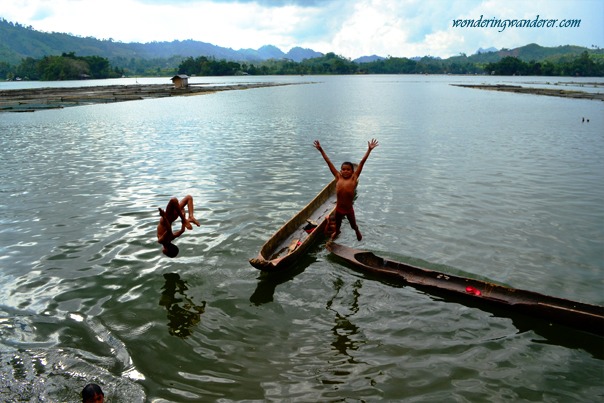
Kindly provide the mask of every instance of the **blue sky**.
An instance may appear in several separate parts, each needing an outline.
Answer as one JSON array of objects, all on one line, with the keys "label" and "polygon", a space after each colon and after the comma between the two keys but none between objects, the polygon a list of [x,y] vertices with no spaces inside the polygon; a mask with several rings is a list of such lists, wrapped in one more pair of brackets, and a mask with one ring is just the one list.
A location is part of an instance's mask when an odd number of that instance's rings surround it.
[{"label": "blue sky", "polygon": [[[598,0],[351,0],[78,0],[0,0],[0,17],[47,32],[62,32],[81,36],[125,42],[167,41],[192,39],[234,49],[255,48],[270,44],[286,52],[296,45],[325,53],[330,52],[349,58],[371,55],[401,57],[430,56],[449,57],[460,53],[473,54],[480,48],[512,48],[534,43],[546,46],[575,45],[604,47],[604,0]],[[453,27],[453,19],[478,19],[482,16],[483,20],[500,19],[557,20],[553,27],[509,27],[502,31],[497,28],[469,28]],[[558,27],[563,20],[580,20],[579,27]]]}]

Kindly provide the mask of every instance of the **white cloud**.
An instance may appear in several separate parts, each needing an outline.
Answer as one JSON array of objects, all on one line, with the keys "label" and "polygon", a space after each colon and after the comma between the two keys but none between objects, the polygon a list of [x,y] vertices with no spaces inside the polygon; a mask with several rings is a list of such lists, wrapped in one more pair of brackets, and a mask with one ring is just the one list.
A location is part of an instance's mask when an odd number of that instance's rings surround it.
[{"label": "white cloud", "polygon": [[[428,55],[446,57],[461,53],[473,54],[479,47],[513,48],[535,42],[545,46],[573,44],[584,46],[597,45],[604,48],[604,1],[596,0],[534,0],[530,2],[515,0],[455,0],[445,3],[438,0],[282,0],[278,1],[224,0],[103,0],[0,0],[0,16],[8,20],[49,32],[63,32],[125,42],[143,42],[193,39],[235,49],[252,48],[272,44],[286,51],[297,45],[326,53],[331,51],[350,58],[373,54],[410,57]],[[452,21],[458,18],[478,19],[481,15],[485,18],[533,19],[538,15],[543,19],[581,19],[581,28],[509,28],[502,32],[494,28],[453,28]]]}]

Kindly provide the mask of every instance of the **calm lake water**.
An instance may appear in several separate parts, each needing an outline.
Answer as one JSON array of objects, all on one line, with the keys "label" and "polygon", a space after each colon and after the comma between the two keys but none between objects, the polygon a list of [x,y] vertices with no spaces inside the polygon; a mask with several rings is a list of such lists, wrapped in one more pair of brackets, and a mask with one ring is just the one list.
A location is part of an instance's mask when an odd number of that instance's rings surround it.
[{"label": "calm lake water", "polygon": [[[569,79],[529,77],[384,76],[195,78],[194,82],[223,83],[259,81],[305,84],[14,114],[0,113],[0,290],[0,401],[76,402],[85,383],[100,383],[110,402],[297,401],[519,402],[593,402],[604,397],[604,339],[534,319],[487,311],[366,277],[343,265],[320,245],[292,272],[265,276],[248,264],[264,242],[332,178],[312,140],[319,139],[334,163],[361,159],[372,136],[381,142],[364,167],[355,208],[364,239],[359,243],[346,225],[339,242],[403,261],[418,262],[447,272],[604,306],[604,106],[603,102],[484,91],[450,86],[457,83],[511,83],[602,91],[603,79]],[[179,238],[180,255],[175,259],[164,258],[156,242],[157,208],[165,206],[170,196],[193,195],[201,226]],[[2,89],[33,84],[2,83]],[[78,83],[35,83],[34,85],[82,85]]]}]

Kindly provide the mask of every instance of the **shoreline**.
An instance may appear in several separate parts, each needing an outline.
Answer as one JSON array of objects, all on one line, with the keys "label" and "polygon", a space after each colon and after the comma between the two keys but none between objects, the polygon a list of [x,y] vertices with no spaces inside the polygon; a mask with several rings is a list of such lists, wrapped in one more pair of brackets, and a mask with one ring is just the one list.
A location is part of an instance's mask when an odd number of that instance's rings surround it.
[{"label": "shoreline", "polygon": [[604,93],[590,93],[582,91],[571,90],[551,89],[543,88],[525,87],[514,85],[504,85],[500,84],[496,85],[480,84],[450,84],[459,87],[496,91],[517,93],[550,96],[554,96],[566,98],[583,99],[604,101]]},{"label": "shoreline", "polygon": [[186,96],[207,94],[221,91],[238,90],[299,84],[297,83],[249,83],[247,84],[219,85],[191,84],[184,88],[176,88],[170,84],[114,85],[106,86],[49,88],[0,90],[0,112],[34,112],[38,110],[57,109],[76,106],[129,101],[177,96]]}]

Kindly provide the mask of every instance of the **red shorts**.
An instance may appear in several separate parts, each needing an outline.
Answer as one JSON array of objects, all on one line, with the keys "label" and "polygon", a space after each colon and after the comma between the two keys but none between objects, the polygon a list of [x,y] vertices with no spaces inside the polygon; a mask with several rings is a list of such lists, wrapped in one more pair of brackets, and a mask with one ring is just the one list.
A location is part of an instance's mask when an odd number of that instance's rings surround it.
[{"label": "red shorts", "polygon": [[344,210],[340,208],[336,207],[336,213],[342,216],[346,216],[352,214],[354,214],[354,210],[352,207],[348,210]]}]

